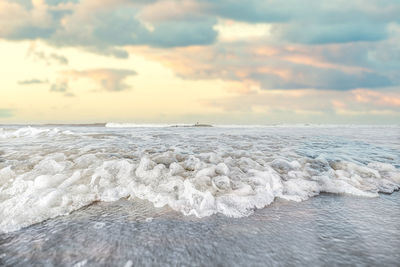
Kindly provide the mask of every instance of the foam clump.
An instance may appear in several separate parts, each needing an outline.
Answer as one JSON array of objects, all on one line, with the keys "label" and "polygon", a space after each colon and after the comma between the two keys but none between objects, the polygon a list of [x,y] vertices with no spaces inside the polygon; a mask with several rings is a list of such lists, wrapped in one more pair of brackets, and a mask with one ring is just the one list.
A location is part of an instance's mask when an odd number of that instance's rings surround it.
[{"label": "foam clump", "polygon": [[[366,197],[377,197],[379,192],[390,193],[400,188],[400,171],[389,163],[373,162],[363,164],[342,160],[329,160],[323,156],[313,158],[297,156],[293,157],[282,154],[277,156],[255,151],[249,154],[247,148],[232,150],[213,150],[207,146],[208,152],[191,150],[179,148],[156,149],[150,153],[136,148],[128,151],[132,154],[128,157],[122,156],[123,148],[115,153],[112,145],[104,149],[104,143],[94,147],[92,142],[85,146],[86,139],[82,138],[68,150],[55,148],[37,154],[27,155],[16,150],[9,151],[8,158],[0,162],[0,232],[12,231],[56,216],[63,215],[96,201],[113,201],[123,198],[140,198],[150,201],[157,207],[168,206],[184,214],[202,217],[218,213],[233,217],[249,216],[254,210],[262,208],[270,204],[277,198],[293,201],[303,201],[322,192],[356,195]],[[45,131],[25,130],[7,131],[8,138],[24,137],[38,135]],[[46,135],[39,137],[45,139],[51,136],[47,131]],[[63,135],[61,130],[55,135]]]},{"label": "foam clump", "polygon": [[72,132],[67,130],[65,131],[61,131],[60,129],[56,128],[49,129],[47,128],[24,127],[23,127],[16,130],[7,130],[9,129],[0,128],[0,139],[9,138],[22,138],[20,137],[29,138],[43,136],[49,136],[47,137],[55,136],[59,134],[64,134],[68,135],[72,134]]}]

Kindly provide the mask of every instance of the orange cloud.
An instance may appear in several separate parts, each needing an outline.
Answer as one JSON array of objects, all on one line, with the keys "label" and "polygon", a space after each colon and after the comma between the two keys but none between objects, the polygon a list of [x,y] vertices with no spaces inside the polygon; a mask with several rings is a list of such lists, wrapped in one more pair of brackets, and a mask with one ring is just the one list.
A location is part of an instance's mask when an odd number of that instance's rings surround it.
[{"label": "orange cloud", "polygon": [[129,77],[137,74],[135,71],[123,69],[93,69],[89,70],[80,71],[74,70],[66,71],[62,72],[62,79],[64,83],[68,83],[71,80],[84,79],[88,79],[96,83],[99,88],[104,90],[111,91],[120,91],[125,90],[130,88],[130,86],[124,82]]},{"label": "orange cloud", "polygon": [[370,69],[361,67],[353,66],[346,66],[341,64],[337,64],[326,62],[323,61],[317,58],[307,55],[302,55],[294,54],[296,55],[291,55],[282,57],[282,59],[290,62],[298,64],[309,65],[314,67],[332,69],[336,69],[350,74],[359,73],[364,71],[368,72],[372,72]]},{"label": "orange cloud", "polygon": [[382,92],[363,89],[358,89],[352,91],[354,97],[357,102],[362,103],[366,103],[384,106],[396,107],[400,107],[400,93],[388,92]]}]

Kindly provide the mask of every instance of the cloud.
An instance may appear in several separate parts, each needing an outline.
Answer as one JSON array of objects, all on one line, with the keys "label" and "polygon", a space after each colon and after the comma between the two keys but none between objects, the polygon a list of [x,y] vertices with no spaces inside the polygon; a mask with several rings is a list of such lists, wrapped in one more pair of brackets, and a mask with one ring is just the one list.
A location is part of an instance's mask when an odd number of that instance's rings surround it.
[{"label": "cloud", "polygon": [[87,79],[95,83],[98,88],[96,89],[107,90],[105,91],[116,92],[126,90],[132,87],[126,83],[126,79],[137,74],[134,70],[120,69],[108,69],[104,68],[102,69],[95,69],[85,70],[81,71],[75,70],[66,71],[62,72],[62,79],[63,79],[69,82],[70,81],[81,79]]},{"label": "cloud", "polygon": [[216,17],[202,16],[191,17],[166,21],[162,20],[151,23],[141,20],[138,15],[141,9],[148,4],[152,4],[155,1],[132,1],[128,0],[108,1],[86,0],[81,2],[73,1],[39,1],[29,9],[23,5],[6,1],[3,8],[6,18],[0,20],[0,26],[4,26],[2,32],[0,29],[0,37],[15,40],[40,38],[55,46],[70,46],[81,47],[88,50],[124,58],[128,56],[122,49],[116,46],[133,45],[148,45],[158,47],[186,46],[196,44],[209,44],[215,42],[217,34],[213,27],[216,21]]},{"label": "cloud", "polygon": [[48,65],[56,64],[63,65],[68,65],[69,61],[68,60],[65,56],[54,53],[50,53],[48,54],[42,51],[38,50],[35,43],[32,43],[29,48],[27,52],[27,57],[33,58],[34,60],[38,60],[43,61]]},{"label": "cloud", "polygon": [[288,77],[283,77],[278,74],[273,73],[270,69],[265,72],[256,70],[250,72],[247,77],[259,83],[263,89],[297,89],[306,88],[340,90],[348,90],[358,88],[369,88],[386,87],[392,85],[392,83],[388,77],[372,72],[346,73],[340,70],[337,70],[318,68],[312,66],[290,65],[287,68]]},{"label": "cloud", "polygon": [[267,118],[284,118],[284,121],[291,121],[290,116],[297,120],[301,118],[314,121],[319,117],[326,122],[328,118],[335,119],[337,122],[339,117],[346,118],[345,121],[349,122],[349,119],[363,117],[367,123],[369,115],[371,122],[379,117],[393,119],[400,116],[400,94],[398,90],[396,92],[386,91],[373,91],[366,89],[357,89],[349,92],[337,91],[302,90],[284,91],[280,90],[266,91],[262,91],[256,94],[241,95],[210,100],[204,100],[204,104],[214,109],[222,110],[224,112],[251,112],[262,113]]},{"label": "cloud", "polygon": [[6,118],[13,117],[14,115],[13,110],[9,109],[0,108],[0,118]]},{"label": "cloud", "polygon": [[[263,0],[236,1],[232,0],[140,0],[103,0],[53,0],[17,1],[5,0],[0,2],[0,39],[41,39],[56,47],[72,46],[113,57],[126,58],[133,53],[140,53],[169,67],[179,76],[185,79],[218,79],[242,83],[244,87],[256,87],[269,90],[283,89],[288,90],[307,88],[322,90],[348,91],[360,88],[375,89],[400,85],[399,43],[400,39],[400,3],[396,0],[349,1],[345,0],[319,1],[315,0],[289,0],[285,1]],[[69,79],[88,79],[95,83],[99,89],[110,91],[121,91],[130,87],[123,81],[134,73],[98,69],[90,71],[72,71],[64,73]],[[51,64],[68,65],[68,59],[63,56],[32,49],[30,57]]]},{"label": "cloud", "polygon": [[350,90],[360,88],[381,88],[400,84],[393,72],[393,64],[383,61],[378,65],[375,59],[370,59],[371,50],[377,49],[372,46],[361,46],[357,44],[342,44],[313,46],[312,49],[305,45],[286,45],[266,44],[262,41],[218,43],[212,46],[202,47],[202,46],[183,48],[176,48],[169,51],[132,47],[128,50],[133,53],[140,53],[171,68],[180,76],[186,79],[220,79],[241,82],[245,86],[257,86],[262,89],[293,89],[310,88],[324,90]]},{"label": "cloud", "polygon": [[[183,20],[190,20],[194,17],[200,17],[205,16],[209,7],[207,1],[183,0],[178,1],[174,0],[162,0],[160,1],[154,1],[153,3],[144,6],[140,9],[138,17],[139,19],[150,22],[155,22]],[[168,12],[164,11],[168,10]]]},{"label": "cloud", "polygon": [[122,59],[125,59],[129,57],[129,54],[125,49],[121,48],[117,48],[105,46],[99,46],[97,47],[91,46],[89,47],[85,47],[85,50],[95,53],[100,54],[107,56],[110,56]]},{"label": "cloud", "polygon": [[21,85],[25,85],[40,84],[47,84],[48,82],[48,80],[32,79],[28,79],[30,80],[24,80],[18,81],[18,84]]},{"label": "cloud", "polygon": [[[115,4],[106,9],[102,6],[96,6],[90,5],[88,0],[88,4],[80,6],[80,9],[64,19],[64,30],[58,31],[50,41],[55,44],[60,46],[64,45],[81,46],[92,48],[96,47],[101,49],[114,46],[137,45],[148,45],[156,47],[163,47],[186,46],[198,44],[204,45],[212,43],[216,40],[217,32],[212,28],[217,19],[206,16],[194,17],[187,19],[177,20],[157,21],[153,23],[147,23],[138,18],[138,14],[139,10],[137,6],[126,3],[122,5]],[[84,28],[80,25],[86,25]]]},{"label": "cloud", "polygon": [[274,26],[272,38],[278,41],[311,44],[340,43],[362,41],[379,41],[387,38],[387,28],[390,23],[399,23],[400,6],[396,0],[349,1],[339,0],[330,1],[302,0],[290,0],[286,1],[264,0],[235,1],[231,0],[206,1],[194,0],[168,0],[136,1],[126,0],[108,1],[87,0],[83,1],[73,0],[38,0],[31,2],[24,0],[13,1],[5,0],[0,5],[0,36],[9,39],[33,39],[40,38],[56,45],[65,46],[76,46],[88,48],[106,48],[110,46],[137,45],[148,45],[158,47],[168,47],[198,45],[207,45],[215,42],[217,33],[214,29],[218,18],[224,18],[251,23],[269,23]]},{"label": "cloud", "polygon": [[75,97],[75,94],[71,92],[70,93],[69,82],[67,79],[58,79],[55,83],[51,84],[50,88],[50,92],[59,93],[63,94],[64,97]]},{"label": "cloud", "polygon": [[295,43],[314,44],[346,43],[350,42],[369,41],[378,41],[386,39],[388,35],[387,32],[387,23],[374,22],[358,22],[335,24],[321,24],[305,22],[306,23],[293,23],[275,26],[273,32],[277,37],[277,38]]},{"label": "cloud", "polygon": [[55,83],[50,86],[50,91],[53,92],[59,92],[63,93],[67,92],[68,88],[68,83],[66,82],[58,82],[60,83]]},{"label": "cloud", "polygon": [[396,0],[378,1],[379,0],[367,1],[347,1],[343,0],[327,1],[303,0],[273,1],[275,0],[256,0],[242,1],[224,0],[214,1],[208,0],[209,6],[209,12],[213,12],[217,16],[240,21],[256,23],[271,23],[274,27],[274,37],[281,41],[287,41],[297,43],[315,44],[330,43],[340,43],[360,41],[373,41],[384,40],[387,36],[386,29],[389,24],[393,22],[400,22],[399,18],[400,6]]},{"label": "cloud", "polygon": [[49,56],[49,59],[53,61],[55,61],[62,65],[67,65],[68,63],[68,59],[65,57],[64,56],[53,53],[52,52]]},{"label": "cloud", "polygon": [[120,46],[133,45],[146,45],[166,48],[213,44],[217,39],[217,32],[214,28],[218,18],[222,18],[250,23],[269,23],[272,28],[270,40],[280,43],[326,44],[332,43],[365,42],[374,42],[388,39],[388,26],[393,23],[399,23],[400,6],[396,0],[349,1],[341,0],[327,1],[305,0],[290,0],[286,1],[264,0],[235,1],[231,0],[206,1],[194,0],[145,0],[141,1],[123,0],[109,1],[87,0],[83,1],[73,0],[36,0],[32,2],[21,0],[15,1],[5,0],[0,3],[0,37],[16,40],[41,38],[54,45],[61,46],[75,46],[120,57],[127,57]]},{"label": "cloud", "polygon": [[15,2],[6,0],[0,2],[0,38],[4,38],[12,40],[34,39],[39,38],[46,39],[50,38],[60,25],[60,18],[56,19],[52,15],[46,4],[41,0],[32,1],[31,5],[27,5],[26,1],[21,1]]},{"label": "cloud", "polygon": [[60,73],[55,82],[50,85],[50,92],[62,93],[67,97],[73,97],[76,95],[71,91],[71,87],[73,87],[73,82],[81,80],[86,80],[97,86],[93,89],[98,90],[102,90],[112,92],[117,92],[127,90],[131,88],[131,86],[125,82],[129,77],[137,75],[136,71],[124,69],[116,69],[98,68],[100,69],[76,70],[68,70],[60,72]]},{"label": "cloud", "polygon": [[45,3],[50,6],[56,6],[60,4],[73,3],[78,3],[81,1],[79,0],[45,0]]},{"label": "cloud", "polygon": [[358,89],[351,92],[356,102],[370,105],[375,106],[394,108],[398,109],[400,112],[400,93],[398,92],[384,92],[374,91],[362,89]]},{"label": "cloud", "polygon": [[26,9],[28,10],[32,9],[33,6],[32,1],[33,0],[14,0],[14,2],[22,6]]}]

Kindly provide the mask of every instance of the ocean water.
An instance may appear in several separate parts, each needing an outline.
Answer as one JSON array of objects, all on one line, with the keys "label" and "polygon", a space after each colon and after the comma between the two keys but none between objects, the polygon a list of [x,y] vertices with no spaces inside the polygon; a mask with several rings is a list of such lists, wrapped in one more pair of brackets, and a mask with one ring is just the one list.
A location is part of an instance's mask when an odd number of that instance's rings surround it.
[{"label": "ocean water", "polygon": [[[345,207],[345,213],[356,215],[362,211],[366,218],[377,220],[375,212],[368,213],[370,203],[387,211],[388,231],[399,230],[399,194],[388,195],[400,188],[400,126],[329,126],[307,125],[259,126],[191,127],[185,124],[179,127],[119,124],[108,124],[105,126],[0,126],[0,232],[2,236],[0,247],[15,248],[39,233],[38,244],[45,245],[53,230],[58,229],[64,234],[83,222],[91,227],[92,223],[85,218],[114,216],[112,222],[124,221],[115,225],[116,234],[106,218],[90,231],[102,233],[103,225],[116,238],[124,236],[122,224],[132,232],[131,223],[146,228],[156,224],[159,229],[177,226],[176,235],[192,235],[196,240],[204,229],[190,230],[192,222],[208,229],[216,224],[227,224],[234,235],[246,237],[243,231],[260,232],[262,241],[268,231],[285,231],[278,225],[295,224],[304,214],[312,229],[292,233],[311,244],[310,250],[320,243],[306,237],[318,225],[308,217],[307,203],[313,203],[313,219],[329,223],[329,211],[325,205],[331,205],[333,209],[341,209],[344,200],[356,204]],[[96,246],[93,246],[92,257],[83,257],[79,264],[101,262],[96,256]],[[268,229],[263,226],[271,214],[286,219],[275,224],[267,223]],[[11,264],[12,260],[9,250],[0,258]],[[80,227],[76,239],[85,240],[85,230]],[[250,240],[236,255],[253,248]],[[338,224],[338,235],[345,233],[348,226]],[[275,207],[284,207],[283,215],[271,213]],[[151,246],[152,240],[146,240],[147,235],[140,235],[143,240],[135,240]],[[64,263],[77,257],[62,255],[59,260]],[[201,252],[208,251],[214,243],[202,248],[193,247]],[[301,255],[308,249],[306,245],[297,249]],[[279,247],[285,246],[285,241],[277,240]],[[219,239],[214,241],[216,246],[223,246]],[[206,255],[191,255],[206,260]],[[135,262],[123,257],[128,265]],[[385,256],[386,263],[396,263]],[[143,252],[159,255],[150,249]],[[133,248],[140,251],[136,242]],[[254,254],[255,265],[259,258]],[[282,256],[277,248],[277,258]],[[57,259],[58,254],[48,260]],[[382,249],[386,254],[391,250]]]},{"label": "ocean water", "polygon": [[201,218],[186,216],[167,207],[155,208],[150,201],[139,200],[131,201],[123,199],[115,202],[98,202],[74,212],[67,216],[57,217],[18,231],[0,235],[0,266],[198,266],[399,266],[400,258],[400,193],[396,192],[391,195],[382,195],[378,198],[369,198],[341,195],[323,194],[299,203],[277,200],[266,208],[255,211],[250,217],[232,218],[220,214]]}]

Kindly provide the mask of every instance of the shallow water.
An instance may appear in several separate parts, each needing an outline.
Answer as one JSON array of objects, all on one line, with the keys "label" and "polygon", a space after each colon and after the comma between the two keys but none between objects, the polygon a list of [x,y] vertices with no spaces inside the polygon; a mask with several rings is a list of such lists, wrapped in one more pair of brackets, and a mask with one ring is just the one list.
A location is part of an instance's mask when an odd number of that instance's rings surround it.
[{"label": "shallow water", "polygon": [[350,266],[400,266],[400,192],[389,195],[382,195],[378,198],[367,198],[328,194],[324,194],[300,203],[284,201],[278,201],[248,217],[240,218],[231,218],[221,215],[200,218],[185,216],[168,208],[154,208],[150,202],[139,200],[121,200],[114,202],[99,202],[79,210],[67,216],[58,217],[29,227],[16,232],[0,235],[0,264],[6,266],[89,266],[152,266],[156,265],[224,266]]}]

